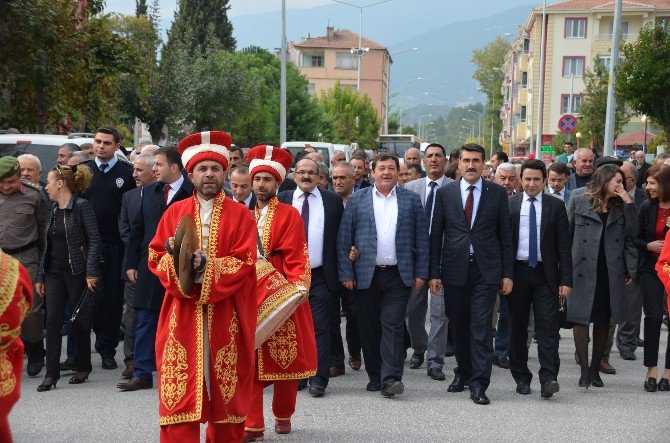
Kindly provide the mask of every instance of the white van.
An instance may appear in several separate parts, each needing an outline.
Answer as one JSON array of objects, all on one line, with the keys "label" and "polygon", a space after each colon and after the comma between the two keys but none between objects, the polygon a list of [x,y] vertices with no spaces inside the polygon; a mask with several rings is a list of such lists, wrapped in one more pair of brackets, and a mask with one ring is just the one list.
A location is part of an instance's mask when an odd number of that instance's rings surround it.
[{"label": "white van", "polygon": [[289,150],[294,160],[296,154],[304,149],[308,145],[314,148],[317,152],[323,156],[325,165],[330,166],[330,160],[335,154],[336,149],[334,147],[332,143],[322,142],[296,141],[290,141],[282,144],[280,148]]}]

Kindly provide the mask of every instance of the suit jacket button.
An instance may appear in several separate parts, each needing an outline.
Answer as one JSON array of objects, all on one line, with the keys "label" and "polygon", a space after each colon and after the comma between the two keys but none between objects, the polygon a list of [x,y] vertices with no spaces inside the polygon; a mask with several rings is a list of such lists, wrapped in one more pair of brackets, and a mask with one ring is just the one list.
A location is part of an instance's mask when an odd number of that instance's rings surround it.
[{"label": "suit jacket button", "polygon": [[583,239],[583,242],[586,243],[587,241],[587,239]]}]

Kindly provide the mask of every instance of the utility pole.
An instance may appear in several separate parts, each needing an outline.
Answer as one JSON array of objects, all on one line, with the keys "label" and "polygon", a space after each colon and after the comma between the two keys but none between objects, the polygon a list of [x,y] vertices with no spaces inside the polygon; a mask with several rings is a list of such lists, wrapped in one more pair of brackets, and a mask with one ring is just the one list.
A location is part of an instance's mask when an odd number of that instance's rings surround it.
[{"label": "utility pole", "polygon": [[281,68],[280,77],[281,75],[280,84],[280,146],[287,141],[287,118],[286,114],[287,110],[287,92],[286,75],[287,71],[286,62],[287,51],[286,38],[286,0],[282,0],[282,35],[280,61]]},{"label": "utility pole", "polygon": [[622,0],[616,0],[615,7],[613,29],[611,58],[609,72],[608,92],[606,114],[605,133],[603,151],[603,156],[612,156],[613,152],[615,124],[616,101],[614,95],[614,91],[616,80],[615,69],[618,64],[622,6]]},{"label": "utility pole", "polygon": [[543,2],[542,24],[541,35],[540,62],[538,107],[538,117],[535,148],[535,158],[541,159],[542,138],[543,124],[544,89],[545,64],[546,29],[547,15],[546,11],[547,1],[545,0]]}]

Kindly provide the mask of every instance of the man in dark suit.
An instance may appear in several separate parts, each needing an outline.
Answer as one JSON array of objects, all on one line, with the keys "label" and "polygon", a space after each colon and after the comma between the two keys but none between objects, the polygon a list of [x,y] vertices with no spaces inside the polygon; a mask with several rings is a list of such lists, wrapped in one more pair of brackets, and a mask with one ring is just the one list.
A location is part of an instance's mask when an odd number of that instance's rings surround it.
[{"label": "man in dark suit", "polygon": [[354,169],[355,177],[354,192],[371,186],[370,182],[366,180],[367,172],[366,164],[365,159],[362,155],[355,155],[351,158],[350,163]]},{"label": "man in dark suit", "polygon": [[[139,214],[143,187],[156,181],[153,171],[153,155],[141,154],[132,160],[133,168],[133,174],[137,187],[123,194],[121,210],[118,221],[120,234],[126,250],[128,250],[131,225]],[[130,282],[125,271],[121,276],[125,283],[124,294],[124,309],[122,319],[122,323],[124,327],[124,362],[126,366],[122,374],[123,379],[130,379],[134,370],[134,347],[137,312],[133,307],[135,284]],[[124,261],[122,269],[128,269],[125,260],[128,254],[124,254]]]},{"label": "man in dark suit", "polygon": [[297,163],[294,176],[298,188],[293,191],[286,191],[278,195],[279,201],[293,206],[300,212],[303,222],[308,246],[312,280],[310,288],[309,300],[313,318],[317,349],[318,368],[315,376],[310,378],[309,394],[314,397],[323,397],[329,379],[331,356],[331,313],[336,302],[339,285],[337,270],[337,235],[343,211],[342,199],[336,194],[318,187],[319,172],[317,162],[308,158],[304,158]]},{"label": "man in dark suit", "polygon": [[646,156],[644,151],[640,150],[635,153],[635,158],[637,170],[637,187],[641,189],[644,184],[644,176],[647,170],[651,165],[646,162]]},{"label": "man in dark suit", "polygon": [[485,392],[489,385],[493,359],[491,320],[497,294],[506,295],[512,290],[513,258],[507,194],[501,186],[481,179],[485,157],[485,148],[475,144],[466,144],[461,149],[459,168],[463,178],[439,189],[436,198],[430,238],[431,247],[430,264],[431,289],[435,294],[444,286],[446,315],[450,320],[457,363],[454,380],[448,388],[448,392],[460,392],[469,384],[471,399],[477,404],[490,404]]},{"label": "man in dark suit", "polygon": [[249,173],[248,167],[243,165],[235,168],[230,174],[230,185],[233,196],[233,200],[243,204],[253,211],[256,206],[256,198],[252,191],[251,180]]},{"label": "man in dark suit", "polygon": [[[410,293],[424,285],[428,275],[428,229],[424,210],[417,194],[397,185],[399,172],[399,160],[394,154],[379,154],[373,162],[373,174],[376,184],[350,196],[340,224],[337,249],[338,253],[339,280],[351,291],[356,287],[356,301],[366,370],[370,381],[367,386],[367,391],[380,391],[384,397],[392,397],[405,391],[402,378],[405,355],[404,340],[404,320]],[[348,259],[352,247],[359,251],[358,259],[354,264]]]},{"label": "man in dark suit", "polygon": [[148,269],[148,247],[155,234],[160,220],[169,205],[192,196],[194,187],[190,180],[184,176],[181,156],[177,149],[164,147],[156,151],[153,170],[157,182],[144,187],[139,213],[131,225],[129,240],[129,248],[126,254],[126,272],[130,281],[136,284],[133,306],[137,311],[137,320],[135,336],[135,366],[132,379],[116,386],[123,391],[133,391],[153,387],[152,372],[156,370],[154,347],[157,324],[165,290],[157,277]]},{"label": "man in dark suit", "polygon": [[532,304],[540,367],[539,374],[542,398],[549,398],[560,389],[557,380],[560,360],[558,355],[559,339],[559,297],[566,297],[572,288],[572,271],[571,240],[565,205],[558,199],[543,195],[547,177],[546,167],[541,160],[528,160],[521,167],[521,180],[524,191],[511,197],[509,203],[512,231],[512,247],[515,254],[514,275],[515,286],[507,299],[510,342],[510,371],[517,384],[516,392],[525,395],[530,394],[531,373],[528,368],[527,328]]}]

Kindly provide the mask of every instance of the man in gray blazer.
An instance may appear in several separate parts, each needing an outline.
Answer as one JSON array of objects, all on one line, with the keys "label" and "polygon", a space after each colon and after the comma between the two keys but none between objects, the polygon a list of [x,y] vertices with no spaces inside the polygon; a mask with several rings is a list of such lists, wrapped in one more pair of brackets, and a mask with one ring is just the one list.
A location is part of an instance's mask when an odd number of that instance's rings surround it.
[{"label": "man in gray blazer", "polygon": [[[367,391],[380,391],[384,397],[392,397],[405,391],[402,378],[405,357],[404,340],[404,320],[410,293],[424,285],[428,276],[428,229],[424,210],[417,194],[397,185],[399,170],[399,159],[393,154],[380,154],[373,162],[372,167],[375,184],[352,194],[343,214],[338,233],[337,258],[340,282],[349,290],[356,288],[356,296],[365,367],[370,381],[367,386]],[[359,251],[358,259],[354,264],[348,259],[352,247]]]},{"label": "man in gray blazer", "polygon": [[[442,370],[444,363],[445,350],[448,334],[448,320],[445,314],[443,292],[434,293],[429,297],[428,285],[424,285],[417,291],[411,293],[407,307],[406,322],[414,353],[410,361],[410,368],[415,369],[419,368],[424,361],[424,355],[427,350],[427,372],[430,377],[436,380],[442,380],[446,378]],[[436,193],[439,188],[454,180],[445,177],[447,160],[445,148],[438,144],[432,144],[426,147],[423,160],[428,176],[406,183],[405,188],[419,194],[427,218],[429,235]],[[428,299],[430,299],[430,334],[427,334],[425,326]]]},{"label": "man in gray blazer", "polygon": [[448,388],[448,392],[461,392],[469,384],[471,401],[483,405],[491,403],[485,393],[490,381],[493,358],[491,321],[497,294],[506,295],[512,290],[513,258],[510,220],[507,194],[502,186],[480,179],[484,168],[485,150],[481,145],[467,144],[461,148],[459,164],[462,177],[459,181],[451,183],[437,191],[430,238],[431,251],[430,266],[431,289],[435,294],[444,285],[446,314],[450,320],[457,364],[454,381]]}]

